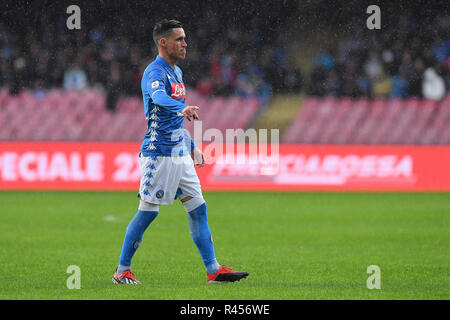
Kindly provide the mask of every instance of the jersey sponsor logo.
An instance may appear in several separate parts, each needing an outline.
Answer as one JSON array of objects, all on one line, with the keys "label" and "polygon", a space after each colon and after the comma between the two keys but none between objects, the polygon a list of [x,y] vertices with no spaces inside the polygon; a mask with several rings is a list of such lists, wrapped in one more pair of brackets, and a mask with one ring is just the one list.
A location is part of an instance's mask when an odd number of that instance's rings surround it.
[{"label": "jersey sponsor logo", "polygon": [[172,92],[171,97],[175,99],[184,99],[185,97],[185,90],[184,83],[173,83],[171,84],[172,88]]},{"label": "jersey sponsor logo", "polygon": [[152,82],[151,86],[153,90],[154,89],[157,88],[159,85],[159,81],[156,81]]}]

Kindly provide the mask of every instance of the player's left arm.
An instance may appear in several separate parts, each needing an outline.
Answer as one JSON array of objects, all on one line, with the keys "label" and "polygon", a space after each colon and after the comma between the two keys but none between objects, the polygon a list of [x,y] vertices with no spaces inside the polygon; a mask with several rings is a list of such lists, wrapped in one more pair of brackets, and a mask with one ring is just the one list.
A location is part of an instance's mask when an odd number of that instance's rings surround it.
[{"label": "player's left arm", "polygon": [[[202,153],[196,146],[192,138],[189,135],[190,142],[190,146],[191,156],[195,164],[196,162],[199,167],[201,167],[204,165],[204,158]],[[187,108],[183,109],[183,111],[182,112],[188,121],[195,120],[199,120],[199,118],[196,112],[199,109],[196,106],[191,109]],[[177,66],[176,67],[176,71],[179,72],[181,80],[183,77],[183,73],[181,69]]]},{"label": "player's left arm", "polygon": [[205,163],[204,157],[202,151],[198,148],[196,146],[193,140],[189,134],[187,134],[185,138],[189,138],[190,142],[190,151],[191,157],[194,162],[194,164],[198,166],[199,167],[203,167]]},{"label": "player's left arm", "polygon": [[[198,166],[199,167],[203,167],[205,163],[204,155],[203,154],[201,150],[196,147],[194,147],[191,151],[191,156],[194,162],[194,164]],[[191,139],[192,143],[194,142]]]}]

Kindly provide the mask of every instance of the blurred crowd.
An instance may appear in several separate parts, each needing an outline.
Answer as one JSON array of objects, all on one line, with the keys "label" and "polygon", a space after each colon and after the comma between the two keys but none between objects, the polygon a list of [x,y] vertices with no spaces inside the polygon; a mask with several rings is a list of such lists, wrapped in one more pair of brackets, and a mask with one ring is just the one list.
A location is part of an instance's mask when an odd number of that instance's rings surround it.
[{"label": "blurred crowd", "polygon": [[[448,33],[450,29],[448,16],[432,17],[432,23],[422,23],[407,16],[400,17],[395,24],[382,24],[382,30],[368,30],[360,27],[360,21],[346,33],[351,35],[336,42],[330,41],[322,46],[313,61],[311,70],[305,75],[298,66],[299,40],[294,36],[298,29],[312,38],[316,29],[320,29],[320,21],[314,26],[308,24],[312,19],[307,6],[299,10],[297,2],[284,1],[274,4],[261,1],[256,4],[237,1],[237,7],[210,1],[208,8],[198,4],[180,4],[175,12],[183,12],[182,16],[170,15],[183,23],[187,34],[188,51],[186,59],[179,63],[184,73],[184,80],[188,88],[195,88],[204,95],[237,95],[250,98],[256,97],[266,104],[273,93],[294,93],[305,92],[311,95],[361,96],[374,97],[404,97],[411,96],[440,98],[449,86],[450,43]],[[117,1],[102,9],[99,16],[95,3],[89,2],[83,4],[81,30],[67,30],[66,22],[67,15],[60,15],[61,8],[45,8],[46,13],[29,23],[27,15],[18,20],[16,14],[0,22],[0,87],[8,86],[11,93],[16,94],[25,88],[32,88],[36,95],[45,94],[46,89],[62,87],[68,89],[100,88],[107,93],[107,107],[113,110],[120,95],[140,95],[140,82],[144,69],[155,57],[156,53],[151,34],[155,21],[167,17],[155,13],[173,12],[170,3],[154,3],[150,12],[146,3]],[[329,12],[312,7],[310,12]]]},{"label": "blurred crowd", "polygon": [[370,30],[361,28],[360,24],[349,27],[348,36],[324,48],[315,56],[312,69],[310,73],[307,91],[310,95],[323,96],[328,95],[358,97],[362,96],[371,97],[416,97],[440,100],[445,94],[450,84],[449,68],[450,64],[450,19],[449,15],[434,16],[431,21],[415,19],[410,15],[398,16],[397,21],[389,24],[383,23],[381,30]]},{"label": "blurred crowd", "polygon": [[[155,58],[156,52],[152,37],[152,27],[159,18],[150,16],[148,19],[139,7],[134,8],[141,17],[135,19],[140,23],[130,23],[132,13],[121,10],[123,6],[109,9],[114,10],[115,20],[99,19],[86,26],[87,20],[84,15],[80,30],[67,30],[65,16],[50,15],[32,25],[26,23],[14,28],[0,22],[0,87],[8,85],[11,93],[16,94],[25,88],[31,88],[38,94],[42,94],[47,89],[57,87],[68,89],[83,89],[89,87],[101,88],[107,92],[107,108],[114,109],[117,98],[123,95],[140,95],[140,80],[147,65]],[[195,18],[182,21],[186,31],[188,47],[187,58],[179,63],[184,72],[184,80],[188,88],[194,88],[206,95],[238,95],[249,98],[258,97],[263,103],[267,102],[273,91],[299,91],[301,84],[301,74],[279,37],[272,37],[280,33],[277,28],[278,24],[273,22],[272,27],[261,26],[268,21],[250,12],[246,15],[233,12],[218,15],[214,9],[196,11]],[[167,12],[167,7],[161,6],[151,12]],[[259,9],[262,13],[269,12],[267,7]],[[184,8],[195,12],[193,5]]]}]

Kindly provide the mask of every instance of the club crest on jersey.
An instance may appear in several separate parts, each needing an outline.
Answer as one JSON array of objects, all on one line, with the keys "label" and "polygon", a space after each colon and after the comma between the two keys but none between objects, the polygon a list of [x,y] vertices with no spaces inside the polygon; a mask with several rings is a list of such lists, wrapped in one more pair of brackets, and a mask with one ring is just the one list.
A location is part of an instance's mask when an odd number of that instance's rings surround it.
[{"label": "club crest on jersey", "polygon": [[164,195],[164,191],[162,190],[158,190],[156,193],[156,198],[161,199]]},{"label": "club crest on jersey", "polygon": [[184,83],[173,83],[171,84],[172,88],[172,92],[171,97],[175,99],[180,99],[185,98],[185,90]]}]

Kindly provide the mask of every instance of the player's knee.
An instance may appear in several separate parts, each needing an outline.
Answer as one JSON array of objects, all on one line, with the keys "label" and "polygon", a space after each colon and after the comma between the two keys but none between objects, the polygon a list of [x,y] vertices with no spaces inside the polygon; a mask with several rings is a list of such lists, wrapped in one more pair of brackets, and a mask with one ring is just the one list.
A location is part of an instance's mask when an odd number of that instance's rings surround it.
[{"label": "player's knee", "polygon": [[207,211],[206,204],[204,201],[201,205],[190,211],[188,211],[188,217],[190,233],[195,242],[200,239],[209,239],[211,236],[211,232],[208,225],[207,218]]},{"label": "player's knee", "polygon": [[128,235],[129,232],[133,233],[142,234],[145,230],[158,215],[159,211],[155,208],[150,208],[152,209],[150,210],[143,210],[139,209],[135,216],[133,218],[128,225],[126,231]]},{"label": "player's knee", "polygon": [[[182,203],[187,213],[189,213],[193,211],[205,203],[205,207],[206,205],[204,198],[201,196],[197,196],[195,197],[189,197],[191,199],[185,200],[187,201],[182,201]],[[187,197],[185,198],[183,198],[183,200],[187,198]]]},{"label": "player's knee", "polygon": [[183,203],[192,199],[194,197],[188,196],[185,197],[179,200],[182,202]]}]

